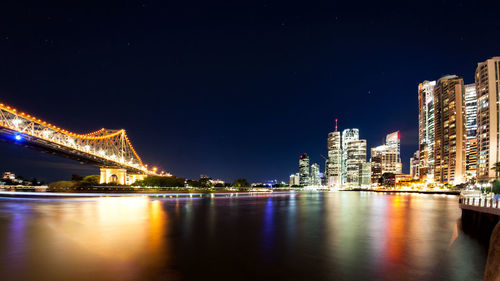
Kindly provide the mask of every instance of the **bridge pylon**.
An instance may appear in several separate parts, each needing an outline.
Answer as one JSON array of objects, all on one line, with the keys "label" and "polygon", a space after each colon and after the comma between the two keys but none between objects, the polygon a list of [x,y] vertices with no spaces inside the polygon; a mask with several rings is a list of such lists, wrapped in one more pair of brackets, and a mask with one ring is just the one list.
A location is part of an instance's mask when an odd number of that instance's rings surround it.
[{"label": "bridge pylon", "polygon": [[144,179],[148,175],[140,174],[129,174],[127,170],[122,168],[112,168],[100,167],[100,184],[109,184],[113,183],[121,185],[130,185],[136,182],[136,181]]}]

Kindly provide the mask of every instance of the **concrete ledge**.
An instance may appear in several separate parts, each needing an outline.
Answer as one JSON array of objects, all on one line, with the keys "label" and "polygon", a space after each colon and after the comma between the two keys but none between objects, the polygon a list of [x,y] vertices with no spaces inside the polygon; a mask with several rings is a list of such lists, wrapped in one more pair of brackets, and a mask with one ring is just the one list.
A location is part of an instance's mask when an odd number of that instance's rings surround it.
[{"label": "concrete ledge", "polygon": [[484,281],[500,281],[500,223],[495,227],[491,236],[489,248],[488,257],[484,277]]},{"label": "concrete ledge", "polygon": [[481,207],[479,206],[469,205],[463,204],[459,204],[460,208],[464,210],[468,210],[475,211],[477,212],[490,214],[500,216],[500,208]]}]

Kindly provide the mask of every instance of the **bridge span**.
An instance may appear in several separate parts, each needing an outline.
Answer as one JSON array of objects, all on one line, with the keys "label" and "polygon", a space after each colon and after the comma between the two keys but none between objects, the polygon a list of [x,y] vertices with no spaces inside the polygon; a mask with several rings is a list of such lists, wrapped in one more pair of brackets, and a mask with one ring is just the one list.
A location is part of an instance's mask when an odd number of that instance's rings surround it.
[{"label": "bridge span", "polygon": [[112,130],[103,128],[87,134],[79,134],[63,129],[29,114],[27,114],[7,105],[0,103],[0,140],[20,145],[41,151],[50,153],[99,167],[101,172],[100,183],[107,183],[130,184],[149,175],[169,175],[162,172],[158,173],[156,169],[148,169],[135,150],[124,129]]}]

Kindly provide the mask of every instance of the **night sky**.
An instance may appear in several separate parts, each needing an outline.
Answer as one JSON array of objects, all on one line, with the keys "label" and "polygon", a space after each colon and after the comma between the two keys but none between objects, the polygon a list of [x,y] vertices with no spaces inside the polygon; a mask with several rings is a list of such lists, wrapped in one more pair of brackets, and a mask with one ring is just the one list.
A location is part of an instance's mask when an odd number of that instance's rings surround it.
[{"label": "night sky", "polygon": [[[298,156],[305,152],[324,169],[327,133],[334,129],[334,119],[339,117],[339,129],[360,128],[360,138],[367,139],[369,148],[381,144],[386,134],[397,130],[401,132],[403,170],[408,173],[409,158],[417,148],[417,86],[422,80],[434,80],[446,74],[456,74],[463,77],[466,83],[473,83],[476,63],[500,54],[499,1],[410,1],[378,2],[341,1],[339,5],[331,1],[254,1],[211,1],[108,1],[84,2],[66,1],[62,3],[12,1],[0,3],[0,101],[66,129],[81,133],[91,132],[100,128],[125,129],[143,161],[178,176],[196,178],[203,174],[230,181],[242,176],[253,182],[275,179],[288,181],[288,176],[298,170]],[[13,145],[0,143],[0,171],[9,170],[28,178],[35,177],[48,181],[70,178],[72,172],[84,175],[96,173],[97,168]]]}]

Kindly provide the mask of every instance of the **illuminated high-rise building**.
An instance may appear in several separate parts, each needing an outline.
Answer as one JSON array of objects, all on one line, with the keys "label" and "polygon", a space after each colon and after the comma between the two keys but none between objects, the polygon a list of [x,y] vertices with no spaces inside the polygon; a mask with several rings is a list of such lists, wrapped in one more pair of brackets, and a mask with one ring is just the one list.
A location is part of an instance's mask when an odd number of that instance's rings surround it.
[{"label": "illuminated high-rise building", "polygon": [[386,138],[384,157],[382,159],[382,166],[383,172],[387,172],[397,174],[402,174],[402,163],[400,153],[400,138],[399,131],[396,131],[387,135]]},{"label": "illuminated high-rise building", "polygon": [[352,140],[347,142],[345,147],[346,157],[345,165],[346,167],[346,173],[345,186],[350,187],[358,187],[361,185],[363,166],[366,162],[366,140]]},{"label": "illuminated high-rise building", "polygon": [[295,174],[290,175],[290,186],[299,186],[300,184],[300,177],[299,173],[295,173]]},{"label": "illuminated high-rise building", "polygon": [[490,180],[495,178],[495,172],[494,168],[496,163],[500,162],[500,151],[499,147],[500,143],[500,112],[499,108],[500,104],[500,57],[494,57],[478,64],[475,75],[475,82],[477,97],[477,124],[478,154],[477,176],[478,180],[483,181]]},{"label": "illuminated high-rise building", "polygon": [[299,161],[299,182],[301,186],[306,186],[310,184],[309,167],[309,156],[305,153],[301,155]]},{"label": "illuminated high-rise building", "polygon": [[376,148],[371,148],[371,155],[370,159],[371,167],[371,182],[375,184],[379,182],[379,180],[383,173],[382,172],[382,154],[378,148],[379,147],[374,147]]},{"label": "illuminated high-rise building", "polygon": [[319,164],[315,163],[314,162],[311,166],[310,184],[313,186],[320,186],[321,184],[320,173],[320,169]]},{"label": "illuminated high-rise building", "polygon": [[370,186],[371,180],[371,163],[367,162],[366,162],[361,165],[360,178],[360,186],[363,188],[367,188]]},{"label": "illuminated high-rise building", "polygon": [[410,159],[410,175],[412,180],[416,180],[419,179],[419,151],[417,150]]},{"label": "illuminated high-rise building", "polygon": [[[359,130],[357,129],[345,129],[342,133],[342,144],[341,149],[342,151],[341,156],[342,154],[341,165],[341,184],[343,184],[347,183],[347,176],[348,170],[347,172],[348,147],[348,143],[352,141],[356,141],[359,140]],[[365,151],[366,149],[366,142],[365,144]],[[366,156],[366,151],[365,154]]]},{"label": "illuminated high-rise building", "polygon": [[475,84],[469,84],[465,86],[465,92],[464,96],[465,102],[466,132],[467,136],[466,153],[466,170],[467,178],[476,178],[476,172],[478,156],[477,133],[477,100],[476,89]]},{"label": "illuminated high-rise building", "polygon": [[342,159],[341,142],[341,138],[340,133],[341,132],[337,131],[337,125],[334,132],[330,132],[328,135],[327,147],[328,149],[328,158],[326,162],[326,170],[328,182],[328,187],[339,187],[341,183],[341,163]]},{"label": "illuminated high-rise building", "polygon": [[434,137],[435,141],[434,146],[434,181],[443,183],[458,184],[465,182],[466,170],[465,171],[466,155],[466,138],[465,115],[465,107],[464,96],[465,92],[463,79],[453,75],[448,75],[439,79],[434,89],[434,122],[435,130]]},{"label": "illuminated high-rise building", "polygon": [[435,131],[434,124],[434,88],[436,85],[436,81],[424,81],[418,85],[418,94],[419,112],[418,116],[419,130],[419,177],[425,180],[432,181],[434,178],[434,142],[435,144],[434,135]]},{"label": "illuminated high-rise building", "polygon": [[376,147],[371,149],[371,156],[370,163],[371,161],[372,174],[371,178],[372,183],[376,183],[381,176],[385,173],[400,174],[402,173],[402,166],[400,154],[400,146],[399,131],[391,133],[386,136],[385,144]]}]

